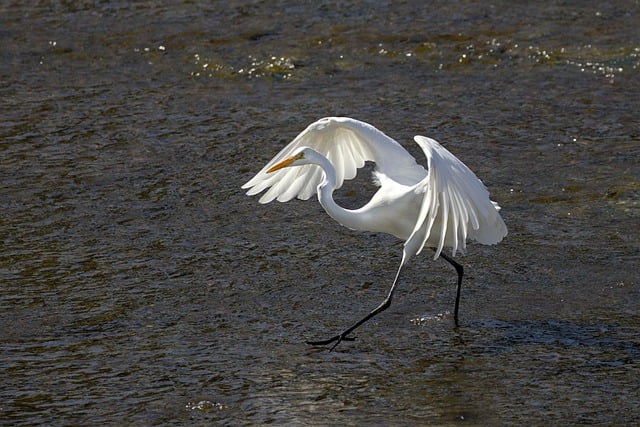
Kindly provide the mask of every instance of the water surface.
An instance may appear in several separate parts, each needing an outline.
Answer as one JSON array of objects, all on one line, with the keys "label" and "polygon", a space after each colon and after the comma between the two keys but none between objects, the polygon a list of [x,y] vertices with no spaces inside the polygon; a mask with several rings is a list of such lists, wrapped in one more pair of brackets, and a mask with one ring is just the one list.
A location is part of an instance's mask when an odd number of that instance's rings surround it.
[{"label": "water surface", "polygon": [[[512,2],[349,2],[115,2],[101,3],[0,3],[0,282],[0,420],[6,425],[165,425],[258,424],[317,425],[506,425],[635,424],[640,418],[640,341],[638,112],[640,108],[640,7],[637,2],[551,2],[522,5]],[[303,342],[335,334],[382,301],[400,260],[401,243],[389,236],[345,230],[328,218],[315,200],[260,205],[238,188],[309,123],[326,115],[346,115],[368,121],[395,138],[422,162],[422,154],[411,138],[421,133],[438,139],[479,174],[501,206],[510,234],[499,246],[469,245],[459,328],[453,328],[454,273],[446,263],[421,256],[407,268],[393,306],[332,352],[312,352]],[[364,202],[360,190],[369,180],[366,174],[339,195],[345,206]]]}]

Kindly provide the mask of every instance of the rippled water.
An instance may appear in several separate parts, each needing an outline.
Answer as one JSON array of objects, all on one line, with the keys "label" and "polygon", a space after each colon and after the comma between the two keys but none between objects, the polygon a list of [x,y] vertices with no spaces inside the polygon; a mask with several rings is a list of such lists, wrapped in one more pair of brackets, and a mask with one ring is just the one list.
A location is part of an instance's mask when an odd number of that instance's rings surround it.
[{"label": "rippled water", "polygon": [[[640,7],[637,1],[602,2],[435,2],[229,2],[0,2],[0,282],[0,423],[4,425],[193,424],[505,425],[634,424],[640,419],[639,215]],[[388,236],[348,231],[333,223],[315,201],[260,205],[238,188],[307,124],[326,115],[347,115],[368,121],[399,140],[417,157],[423,156],[410,138],[419,133],[437,138],[478,173],[500,205],[511,234],[498,247],[471,246],[462,261],[466,269],[459,328],[453,328],[454,274],[446,263],[419,257],[406,271],[393,306],[332,352],[312,352],[302,341],[333,335],[382,301],[400,260],[401,243]],[[340,195],[345,205],[362,203],[366,175]]]}]

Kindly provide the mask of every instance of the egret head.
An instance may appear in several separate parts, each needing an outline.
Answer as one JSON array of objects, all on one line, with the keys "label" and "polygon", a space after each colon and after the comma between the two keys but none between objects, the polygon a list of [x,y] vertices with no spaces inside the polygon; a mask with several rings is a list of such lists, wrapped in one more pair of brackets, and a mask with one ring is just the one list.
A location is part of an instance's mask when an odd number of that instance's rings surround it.
[{"label": "egret head", "polygon": [[297,166],[306,164],[310,164],[307,154],[310,149],[304,147],[292,155],[285,158],[277,163],[267,170],[267,173],[271,173],[283,168],[293,166]]}]

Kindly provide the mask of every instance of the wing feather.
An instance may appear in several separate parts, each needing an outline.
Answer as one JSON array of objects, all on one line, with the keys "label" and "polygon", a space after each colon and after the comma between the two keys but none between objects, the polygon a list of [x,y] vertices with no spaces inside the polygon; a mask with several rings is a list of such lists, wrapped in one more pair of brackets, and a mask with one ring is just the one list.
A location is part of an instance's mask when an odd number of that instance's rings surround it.
[{"label": "wing feather", "polygon": [[412,256],[419,253],[426,244],[436,248],[434,259],[439,256],[444,247],[451,247],[454,257],[457,251],[464,252],[468,237],[484,244],[496,244],[508,233],[506,227],[498,212],[497,204],[489,199],[489,194],[484,185],[469,168],[436,141],[422,136],[415,136],[415,140],[424,151],[428,161],[428,175],[415,188],[417,193],[423,194],[420,210],[413,232],[405,243],[405,256]]},{"label": "wing feather", "polygon": [[344,181],[355,178],[358,169],[364,166],[366,161],[372,161],[376,163],[377,172],[385,175],[404,185],[414,185],[426,176],[426,172],[400,144],[371,125],[354,119],[341,117],[328,117],[312,123],[289,144],[285,147],[259,172],[241,188],[248,189],[247,194],[254,195],[266,190],[260,199],[260,203],[267,203],[276,200],[283,202],[290,200],[295,197],[305,200],[315,194],[317,187],[322,182],[322,170],[315,165],[308,165],[292,168],[284,168],[270,174],[265,173],[269,168],[290,155],[298,148],[304,146],[310,147],[326,157],[333,165],[337,174],[336,188],[340,188]]}]

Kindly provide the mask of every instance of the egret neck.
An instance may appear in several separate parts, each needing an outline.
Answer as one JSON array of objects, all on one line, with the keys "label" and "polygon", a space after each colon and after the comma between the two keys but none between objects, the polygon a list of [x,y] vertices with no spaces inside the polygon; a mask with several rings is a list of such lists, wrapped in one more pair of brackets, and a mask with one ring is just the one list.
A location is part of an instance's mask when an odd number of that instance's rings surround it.
[{"label": "egret neck", "polygon": [[348,228],[358,230],[367,230],[368,216],[359,210],[354,210],[346,209],[338,205],[333,198],[333,193],[335,190],[337,177],[335,169],[331,162],[324,156],[314,151],[313,159],[308,159],[322,168],[324,180],[317,187],[318,200],[327,213],[340,224]]}]

